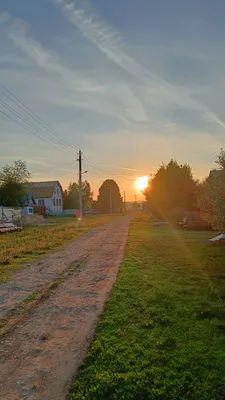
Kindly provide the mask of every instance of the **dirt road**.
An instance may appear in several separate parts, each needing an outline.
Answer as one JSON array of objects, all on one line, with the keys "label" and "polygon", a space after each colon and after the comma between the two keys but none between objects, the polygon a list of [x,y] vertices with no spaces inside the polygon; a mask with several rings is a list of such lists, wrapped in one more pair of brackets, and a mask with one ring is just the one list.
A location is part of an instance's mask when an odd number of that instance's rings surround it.
[{"label": "dirt road", "polygon": [[0,345],[0,397],[5,400],[61,400],[65,399],[72,379],[85,355],[94,333],[100,315],[112,286],[115,280],[122,257],[131,217],[127,216],[117,219],[113,222],[90,232],[69,244],[65,249],[59,252],[50,254],[45,258],[34,263],[29,267],[15,274],[10,282],[0,286],[1,304],[0,313],[6,333],[9,324],[11,330],[2,337]]}]

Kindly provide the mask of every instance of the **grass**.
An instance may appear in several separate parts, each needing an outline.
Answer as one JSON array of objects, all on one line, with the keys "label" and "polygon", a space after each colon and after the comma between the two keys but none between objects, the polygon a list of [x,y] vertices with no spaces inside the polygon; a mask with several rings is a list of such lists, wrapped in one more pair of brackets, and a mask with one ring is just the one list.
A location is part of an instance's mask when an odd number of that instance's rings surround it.
[{"label": "grass", "polygon": [[102,400],[118,399],[185,400],[221,400],[225,398],[225,247],[206,244],[206,239],[212,235],[210,232],[191,232],[174,230],[170,228],[152,228],[147,216],[143,215],[134,219],[131,225],[123,263],[116,283],[113,288],[104,312],[100,320],[94,340],[69,394],[69,400],[81,399]]},{"label": "grass", "polygon": [[36,259],[66,243],[86,232],[94,228],[104,224],[110,221],[113,218],[109,216],[91,216],[91,215],[84,218],[81,224],[79,224],[71,217],[49,217],[46,225],[32,226],[26,226],[22,232],[11,232],[0,235],[0,282],[4,282],[10,279],[12,273],[15,271],[20,269],[23,263]]}]

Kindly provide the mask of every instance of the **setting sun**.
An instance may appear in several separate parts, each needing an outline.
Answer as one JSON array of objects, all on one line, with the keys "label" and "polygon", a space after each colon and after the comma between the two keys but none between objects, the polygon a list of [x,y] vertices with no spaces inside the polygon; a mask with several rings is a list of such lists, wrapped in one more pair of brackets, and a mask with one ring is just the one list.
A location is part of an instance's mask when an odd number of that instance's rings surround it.
[{"label": "setting sun", "polygon": [[136,180],[136,188],[141,191],[145,190],[147,188],[149,180],[149,177],[147,176],[141,176],[143,177],[138,177]]}]

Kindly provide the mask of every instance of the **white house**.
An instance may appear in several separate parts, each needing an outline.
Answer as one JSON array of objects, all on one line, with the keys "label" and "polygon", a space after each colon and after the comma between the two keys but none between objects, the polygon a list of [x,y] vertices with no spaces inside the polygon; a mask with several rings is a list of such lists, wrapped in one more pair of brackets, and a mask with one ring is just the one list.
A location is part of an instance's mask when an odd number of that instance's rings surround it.
[{"label": "white house", "polygon": [[47,211],[54,212],[60,211],[63,210],[63,190],[61,184],[57,181],[49,181],[45,182],[35,182],[29,183],[28,190],[27,188],[28,194],[33,196],[37,205],[40,206],[45,206]]}]

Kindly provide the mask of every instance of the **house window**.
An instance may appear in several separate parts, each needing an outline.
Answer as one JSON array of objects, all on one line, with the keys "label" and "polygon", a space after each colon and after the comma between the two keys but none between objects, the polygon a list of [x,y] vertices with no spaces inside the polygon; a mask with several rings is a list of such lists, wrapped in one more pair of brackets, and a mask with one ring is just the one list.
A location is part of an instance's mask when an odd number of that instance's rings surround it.
[{"label": "house window", "polygon": [[61,199],[58,199],[58,204],[61,208],[62,203],[61,205]]},{"label": "house window", "polygon": [[56,206],[58,206],[58,199],[56,199]]},{"label": "house window", "polygon": [[55,199],[53,199],[53,205],[55,208]]},{"label": "house window", "polygon": [[44,206],[45,204],[44,203],[44,199],[38,199],[38,206]]},{"label": "house window", "polygon": [[59,195],[59,189],[57,189],[57,195]]}]

